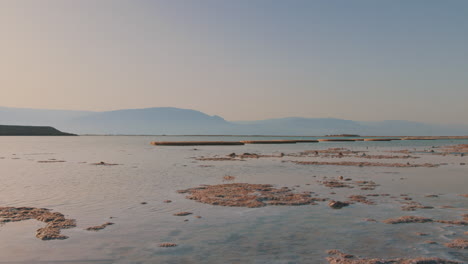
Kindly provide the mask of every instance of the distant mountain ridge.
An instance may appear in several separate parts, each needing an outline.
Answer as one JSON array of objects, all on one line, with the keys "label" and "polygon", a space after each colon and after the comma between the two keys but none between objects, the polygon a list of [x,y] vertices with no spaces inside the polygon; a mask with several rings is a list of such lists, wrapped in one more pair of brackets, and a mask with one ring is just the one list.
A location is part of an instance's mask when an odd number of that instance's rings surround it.
[{"label": "distant mountain ridge", "polygon": [[92,134],[131,134],[135,135],[142,134],[185,134],[184,131],[196,134],[208,134],[212,131],[217,131],[230,128],[231,124],[218,116],[209,116],[199,111],[167,107],[160,108],[132,109],[103,112],[99,112],[71,119],[68,125],[74,130]]},{"label": "distant mountain ridge", "polygon": [[445,136],[468,135],[468,126],[458,125],[438,125],[407,121],[392,120],[365,122],[332,118],[313,118],[293,117],[251,121],[244,121],[230,122],[216,115],[211,116],[196,110],[184,109],[169,107],[163,107],[139,109],[128,109],[102,112],[30,109],[0,107],[0,124],[7,125],[31,125],[52,126],[63,131],[67,131],[79,134],[113,134],[136,135],[234,135],[286,135],[317,136],[329,134],[352,134],[384,136]]}]

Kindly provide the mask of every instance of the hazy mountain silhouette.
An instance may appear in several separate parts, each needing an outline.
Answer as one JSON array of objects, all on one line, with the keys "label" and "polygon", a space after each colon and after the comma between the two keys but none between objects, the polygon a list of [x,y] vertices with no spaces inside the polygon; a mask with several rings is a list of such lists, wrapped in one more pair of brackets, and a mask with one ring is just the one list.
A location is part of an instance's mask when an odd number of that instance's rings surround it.
[{"label": "hazy mountain silhouette", "polygon": [[363,122],[331,118],[308,118],[296,117],[250,121],[229,122],[218,116],[210,116],[199,111],[167,107],[139,109],[130,109],[102,112],[25,109],[0,107],[0,125],[32,125],[53,126],[59,130],[82,134],[121,134],[144,135],[197,135],[216,134],[245,135],[315,135],[338,134],[385,135],[399,135],[403,136],[422,135],[468,135],[468,126],[444,125],[438,125],[407,121],[387,121]]},{"label": "hazy mountain silhouette", "polygon": [[95,113],[71,119],[66,125],[71,129],[80,133],[117,134],[199,134],[206,134],[215,133],[218,131],[228,131],[233,124],[229,123],[219,116],[210,116],[198,111],[166,107],[161,108],[131,109]]}]

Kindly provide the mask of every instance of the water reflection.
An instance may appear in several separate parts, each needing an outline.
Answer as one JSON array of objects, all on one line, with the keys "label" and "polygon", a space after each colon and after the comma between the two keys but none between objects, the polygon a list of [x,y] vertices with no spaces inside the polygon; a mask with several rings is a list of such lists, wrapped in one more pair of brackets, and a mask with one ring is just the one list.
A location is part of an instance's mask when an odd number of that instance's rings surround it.
[{"label": "water reflection", "polygon": [[[301,166],[272,159],[264,159],[229,162],[209,162],[193,161],[195,156],[226,155],[233,152],[286,153],[333,147],[341,147],[378,152],[406,148],[429,148],[441,145],[467,143],[461,140],[322,143],[287,145],[263,145],[195,147],[156,147],[148,145],[158,137],[5,137],[0,139],[0,203],[4,206],[29,206],[50,208],[77,220],[78,227],[62,232],[71,238],[61,241],[41,241],[35,238],[35,230],[44,224],[36,221],[9,223],[0,227],[0,253],[3,262],[44,263],[323,263],[326,250],[336,248],[349,253],[370,257],[396,257],[435,256],[461,261],[468,261],[462,250],[448,250],[442,243],[462,236],[467,227],[438,224],[389,225],[379,222],[384,219],[404,215],[415,215],[456,220],[467,211],[468,199],[457,195],[466,192],[468,184],[468,166],[458,165],[467,161],[467,157],[425,155],[416,162],[443,162],[449,164],[436,168],[405,168],[314,166]],[[298,191],[312,191],[334,199],[345,199],[349,194],[386,193],[396,196],[407,194],[416,201],[436,207],[430,210],[400,211],[401,203],[390,197],[370,197],[377,200],[377,205],[356,204],[341,210],[332,210],[324,203],[295,207],[273,206],[258,208],[233,208],[213,206],[185,199],[177,190],[195,187],[201,184],[221,184],[225,175],[237,176],[235,182],[266,183],[294,188]],[[315,182],[323,176],[336,177],[341,175],[357,180],[372,180],[381,185],[376,190],[366,192],[356,189],[331,190]],[[109,221],[110,216],[115,224],[99,232],[90,232],[82,229]],[[188,211],[203,217],[199,219],[192,216],[174,217],[173,212]],[[89,164],[100,161],[122,164],[117,166],[93,166]],[[160,242],[173,242],[180,245],[174,248],[158,248]],[[37,160],[64,159],[64,163],[38,163]],[[430,239],[440,242],[434,246],[423,242]],[[377,223],[363,221],[364,217],[376,219]],[[415,232],[429,233],[428,237],[417,236]],[[426,197],[427,194],[439,194],[437,198]],[[164,140],[181,139],[164,136]],[[448,204],[455,208],[440,208]],[[213,136],[210,140],[224,140]],[[201,140],[195,137],[183,140]],[[198,165],[211,165],[214,167],[202,167]]]}]

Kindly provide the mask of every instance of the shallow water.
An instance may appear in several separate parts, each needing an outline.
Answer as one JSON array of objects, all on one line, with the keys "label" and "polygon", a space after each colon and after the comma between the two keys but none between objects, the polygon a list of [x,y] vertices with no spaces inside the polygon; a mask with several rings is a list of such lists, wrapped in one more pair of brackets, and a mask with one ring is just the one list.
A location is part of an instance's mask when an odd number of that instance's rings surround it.
[{"label": "shallow water", "polygon": [[[297,165],[283,160],[308,160],[312,158],[265,158],[242,161],[195,161],[193,157],[249,152],[268,154],[295,153],[306,150],[342,147],[388,155],[387,150],[410,149],[427,150],[434,146],[468,144],[466,140],[315,143],[269,145],[173,147],[149,145],[149,141],[192,140],[246,140],[250,138],[226,137],[83,136],[79,137],[0,137],[0,206],[29,206],[50,208],[77,220],[78,227],[61,231],[70,238],[59,241],[40,241],[34,234],[44,223],[33,220],[0,225],[0,263],[256,263],[325,263],[326,250],[335,248],[348,253],[369,257],[402,257],[435,256],[468,263],[466,250],[447,249],[443,244],[454,238],[466,238],[467,227],[432,223],[391,225],[363,221],[363,218],[373,218],[379,221],[404,215],[414,215],[461,221],[461,214],[468,214],[468,199],[458,195],[468,193],[468,164],[468,156],[417,154],[422,158],[411,160],[364,160],[372,162],[448,163],[436,168],[411,168],[320,166]],[[369,197],[376,201],[376,205],[355,204],[340,210],[329,209],[326,202],[311,206],[270,206],[259,208],[237,208],[207,205],[186,199],[175,191],[205,184],[221,184],[225,175],[236,176],[235,182],[274,184],[278,187],[288,186],[298,191],[312,191],[324,197],[341,200],[352,194],[385,193],[397,196],[407,194],[416,201],[436,208],[410,212],[400,211],[401,204],[391,197]],[[336,177],[341,175],[356,180],[372,180],[381,185],[371,192],[357,189],[329,189],[315,182],[323,177]],[[86,227],[99,225],[110,220],[114,225],[98,232],[84,231]],[[187,211],[203,217],[199,219],[192,216],[178,217],[172,213]],[[173,242],[179,245],[174,248],[159,248],[161,242]],[[120,164],[116,166],[95,166],[90,164],[101,161]],[[48,159],[64,160],[64,163],[37,163]],[[433,240],[439,243],[434,245],[424,244],[424,240]],[[426,194],[439,194],[439,198],[426,198]],[[418,236],[414,232],[428,232],[429,236]],[[450,205],[455,208],[439,208],[443,205]],[[321,159],[332,162],[337,159]],[[352,161],[360,158],[345,158]],[[163,203],[168,199],[174,202]]]}]

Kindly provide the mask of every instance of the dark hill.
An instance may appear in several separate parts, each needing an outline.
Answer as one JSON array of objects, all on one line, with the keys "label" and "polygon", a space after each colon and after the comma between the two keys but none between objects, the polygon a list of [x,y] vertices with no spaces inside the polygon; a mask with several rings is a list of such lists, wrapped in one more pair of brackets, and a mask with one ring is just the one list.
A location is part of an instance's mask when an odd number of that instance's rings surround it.
[{"label": "dark hill", "polygon": [[75,134],[65,133],[60,131],[52,127],[46,126],[20,126],[4,125],[0,125],[0,136],[72,136]]}]

